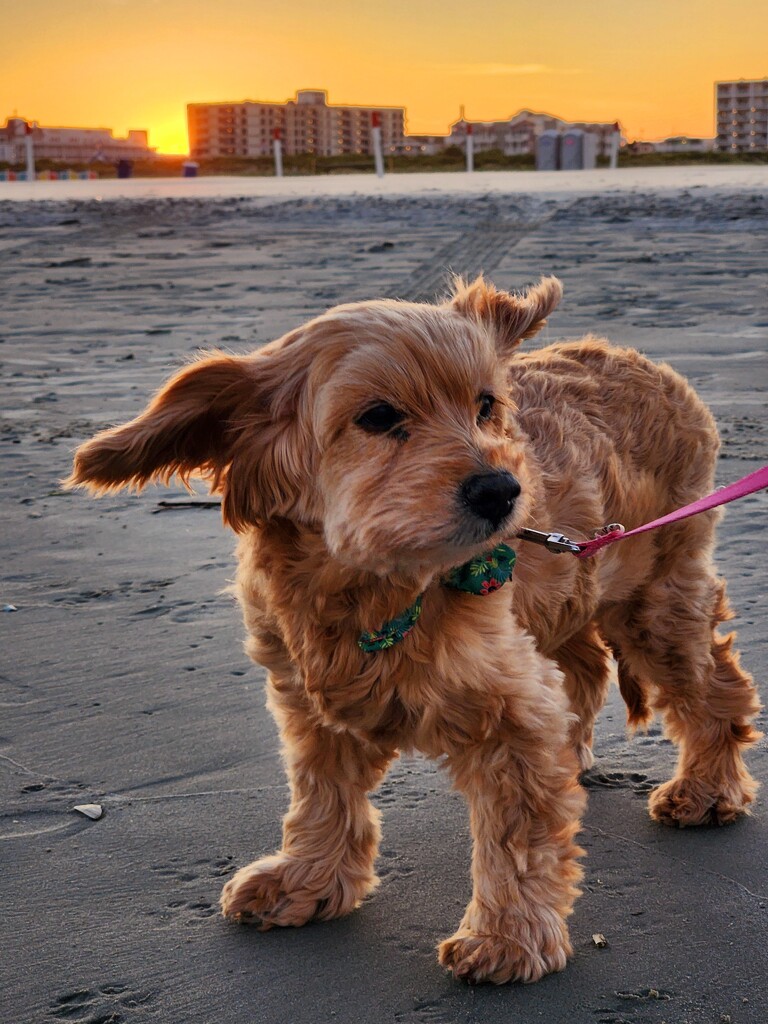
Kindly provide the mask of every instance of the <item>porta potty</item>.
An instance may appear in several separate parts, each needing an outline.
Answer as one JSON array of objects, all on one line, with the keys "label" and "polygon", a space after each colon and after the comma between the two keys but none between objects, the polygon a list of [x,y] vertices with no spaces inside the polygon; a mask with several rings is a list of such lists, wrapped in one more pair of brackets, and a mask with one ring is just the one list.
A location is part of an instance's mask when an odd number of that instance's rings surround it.
[{"label": "porta potty", "polygon": [[578,129],[570,129],[563,134],[561,146],[561,170],[573,170],[592,169],[596,167],[597,147],[597,140],[594,134]]},{"label": "porta potty", "polygon": [[558,131],[550,129],[543,132],[537,137],[535,150],[536,160],[536,170],[554,171],[560,168],[560,135]]}]

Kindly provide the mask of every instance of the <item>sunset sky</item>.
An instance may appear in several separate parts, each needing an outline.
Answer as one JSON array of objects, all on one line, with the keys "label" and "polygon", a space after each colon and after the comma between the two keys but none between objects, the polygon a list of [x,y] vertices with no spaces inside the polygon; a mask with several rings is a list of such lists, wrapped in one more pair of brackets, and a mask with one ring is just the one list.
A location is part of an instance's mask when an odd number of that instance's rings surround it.
[{"label": "sunset sky", "polygon": [[620,120],[628,137],[652,139],[675,134],[714,135],[714,80],[768,77],[768,1],[742,0],[737,6],[718,0],[489,0],[474,6],[466,0],[294,0],[282,3],[246,0],[27,0],[0,7],[0,123],[13,112],[44,125],[109,127],[122,136],[129,128],[148,128],[152,145],[169,154],[187,152],[186,103],[254,99],[283,102],[301,88],[327,88],[332,103],[405,105],[410,133],[445,133],[463,104],[468,118],[504,119],[522,107],[547,111],[570,120]]}]

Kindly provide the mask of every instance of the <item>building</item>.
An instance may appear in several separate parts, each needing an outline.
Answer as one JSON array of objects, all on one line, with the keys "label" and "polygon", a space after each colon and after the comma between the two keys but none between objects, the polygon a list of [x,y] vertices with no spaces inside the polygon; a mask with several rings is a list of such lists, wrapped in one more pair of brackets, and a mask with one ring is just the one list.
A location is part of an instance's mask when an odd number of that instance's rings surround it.
[{"label": "building", "polygon": [[687,153],[694,152],[699,153],[710,152],[714,149],[716,140],[713,138],[700,138],[680,136],[665,139],[652,144],[652,151],[660,153]]},{"label": "building", "polygon": [[406,135],[401,146],[396,151],[403,155],[434,155],[442,153],[448,145],[452,144],[448,136],[444,135]]},{"label": "building", "polygon": [[647,155],[656,152],[656,143],[648,141],[635,140],[635,141],[627,143],[624,151],[629,155]]},{"label": "building", "polygon": [[7,118],[5,126],[0,127],[0,160],[13,164],[26,163],[25,139],[30,127],[33,140],[35,160],[48,160],[67,163],[115,162],[119,160],[134,160],[151,159],[156,151],[148,147],[148,134],[146,130],[130,130],[126,138],[115,138],[110,129],[47,127],[17,117]]},{"label": "building", "polygon": [[522,110],[505,121],[471,122],[462,117],[451,125],[447,145],[465,146],[468,124],[472,125],[475,152],[497,149],[506,155],[534,155],[536,140],[544,131],[564,131],[577,128],[598,136],[597,156],[609,156],[612,138],[616,131],[616,123],[603,123],[569,122],[549,114]]},{"label": "building", "polygon": [[721,151],[744,152],[768,149],[768,78],[753,80],[741,80],[715,83],[717,135],[716,148]]},{"label": "building", "polygon": [[522,110],[506,120],[485,122],[471,122],[462,117],[450,126],[447,145],[457,145],[464,149],[467,133],[467,127],[471,124],[475,152],[497,149],[506,155],[530,154],[534,153],[536,137],[544,131],[561,127],[564,123],[558,118],[545,114],[539,114],[526,110]]},{"label": "building", "polygon": [[190,156],[194,159],[236,156],[255,157],[269,155],[272,151],[272,142],[275,130],[284,135],[286,121],[284,104],[246,101],[241,103],[203,104],[188,104],[187,113]]},{"label": "building", "polygon": [[371,131],[374,114],[379,116],[384,152],[400,152],[404,144],[405,109],[401,107],[372,107],[333,105],[328,103],[326,92],[318,90],[300,90],[294,99],[281,104],[247,100],[239,103],[189,104],[187,108],[191,157],[195,159],[223,157],[257,157],[271,155],[275,130],[279,130],[285,155],[309,154],[320,156],[333,156],[345,154],[373,154],[373,143]]}]

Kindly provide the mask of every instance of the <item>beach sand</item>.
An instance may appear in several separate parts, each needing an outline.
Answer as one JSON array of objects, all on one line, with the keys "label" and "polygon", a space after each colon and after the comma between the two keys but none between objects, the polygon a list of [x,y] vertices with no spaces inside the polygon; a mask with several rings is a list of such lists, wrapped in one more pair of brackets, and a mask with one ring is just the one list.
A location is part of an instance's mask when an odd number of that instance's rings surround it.
[{"label": "beach sand", "polygon": [[[575,955],[565,972],[531,986],[466,988],[437,967],[433,946],[455,929],[469,894],[469,831],[465,807],[434,764],[411,756],[398,762],[374,799],[385,815],[379,891],[347,920],[264,934],[229,924],[216,914],[220,888],[233,869],[277,847],[287,798],[274,726],[264,707],[263,673],[245,659],[239,611],[223,590],[233,574],[233,537],[221,527],[216,510],[158,511],[158,500],[184,496],[180,488],[95,501],[59,490],[75,445],[95,430],[135,415],[168,373],[201,346],[248,351],[340,301],[382,296],[429,298],[444,287],[446,272],[487,273],[499,286],[520,287],[547,272],[563,279],[566,297],[537,345],[591,331],[668,361],[690,379],[714,410],[724,438],[718,482],[734,481],[767,461],[768,201],[764,188],[706,177],[692,188],[635,185],[609,193],[370,194],[171,199],[137,195],[105,201],[0,201],[2,416],[2,569],[1,612],[0,839],[0,1019],[12,1022],[223,1024],[440,1024],[511,1021],[580,1024],[763,1024],[768,1018],[768,787],[762,790],[753,816],[730,828],[671,831],[649,821],[646,791],[670,775],[675,755],[657,726],[631,741],[625,737],[623,708],[615,688],[599,723],[582,843],[587,852],[584,891],[570,923]],[[765,628],[767,495],[762,492],[729,506],[720,530],[718,565],[728,579],[744,661],[760,683],[768,668]],[[763,743],[748,756],[753,774],[768,780],[768,757]],[[102,804],[105,816],[94,822],[72,811],[85,802]],[[592,933],[604,933],[608,947],[596,948]]]}]

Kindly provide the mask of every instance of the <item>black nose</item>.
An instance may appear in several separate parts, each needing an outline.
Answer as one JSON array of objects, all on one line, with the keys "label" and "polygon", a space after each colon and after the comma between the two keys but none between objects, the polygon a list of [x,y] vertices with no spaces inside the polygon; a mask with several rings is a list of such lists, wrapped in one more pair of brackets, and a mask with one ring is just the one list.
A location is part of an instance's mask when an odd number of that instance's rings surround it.
[{"label": "black nose", "polygon": [[483,519],[487,520],[496,528],[511,512],[515,500],[522,490],[516,478],[507,472],[492,472],[472,476],[463,483],[461,490],[464,501],[474,514]]}]

